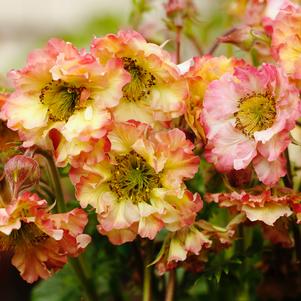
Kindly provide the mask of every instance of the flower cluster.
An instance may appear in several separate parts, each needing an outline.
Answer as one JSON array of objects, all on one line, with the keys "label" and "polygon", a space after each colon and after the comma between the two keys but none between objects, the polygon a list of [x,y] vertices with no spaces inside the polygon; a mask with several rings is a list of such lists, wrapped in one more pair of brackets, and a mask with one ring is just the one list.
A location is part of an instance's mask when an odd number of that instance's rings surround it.
[{"label": "flower cluster", "polygon": [[[230,42],[247,51],[255,47],[260,58],[269,58],[269,62],[255,67],[246,60],[209,55],[194,58],[178,65],[172,59],[172,55],[160,46],[148,42],[137,32],[128,29],[92,40],[90,50],[79,50],[70,43],[52,38],[45,47],[31,52],[25,68],[11,71],[8,75],[14,88],[13,93],[0,95],[1,125],[0,150],[7,155],[0,155],[1,172],[0,177],[0,250],[13,252],[12,262],[28,282],[47,277],[66,263],[68,256],[78,256],[90,241],[90,237],[82,232],[89,219],[84,209],[95,211],[98,223],[97,230],[114,244],[121,244],[132,241],[138,237],[154,240],[159,232],[166,233],[162,249],[155,261],[160,274],[175,267],[182,261],[197,260],[205,263],[209,251],[217,251],[231,245],[236,236],[237,227],[240,223],[259,221],[271,227],[281,219],[293,216],[297,222],[301,221],[300,196],[294,192],[287,147],[293,141],[291,133],[301,115],[300,95],[301,67],[301,7],[285,1],[274,11],[270,11],[273,1],[251,1],[246,9],[245,27],[236,29],[221,38],[218,42]],[[48,202],[56,200],[45,200],[34,192],[39,192],[40,166],[45,167],[40,161],[44,154],[48,159],[53,157],[57,167],[70,167],[68,173],[81,209],[52,214]],[[229,192],[204,194],[206,201],[231,210],[231,217],[225,227],[216,226],[198,216],[203,206],[202,198],[188,182],[208,167],[221,174]],[[17,156],[4,152],[11,141],[23,143]],[[169,16],[173,16],[186,2],[170,1],[167,7]],[[241,187],[232,187],[227,180],[231,174],[242,178],[245,173],[247,180],[240,178]],[[260,12],[252,19],[249,12]]]}]

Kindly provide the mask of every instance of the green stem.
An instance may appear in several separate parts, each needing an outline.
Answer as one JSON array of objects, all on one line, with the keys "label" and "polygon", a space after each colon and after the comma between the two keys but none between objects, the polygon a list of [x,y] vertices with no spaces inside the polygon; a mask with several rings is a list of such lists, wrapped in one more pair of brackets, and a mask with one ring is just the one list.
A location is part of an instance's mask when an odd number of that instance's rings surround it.
[{"label": "green stem", "polygon": [[85,269],[82,263],[82,260],[80,260],[77,258],[70,258],[69,261],[73,268],[84,290],[86,296],[86,300],[89,301],[97,301],[98,299],[97,295],[93,286],[93,284],[92,280],[88,278],[87,274],[85,273]]},{"label": "green stem", "polygon": [[42,150],[39,149],[36,153],[42,155],[47,161],[49,169],[51,181],[52,186],[55,193],[56,207],[58,213],[66,212],[66,204],[65,204],[63,192],[60,180],[60,176],[57,168],[54,161],[52,154],[46,151]]},{"label": "green stem", "polygon": [[284,180],[284,183],[286,187],[293,189],[293,179],[291,167],[289,155],[288,149],[286,149],[285,153],[286,161],[286,165],[287,173],[283,180]]},{"label": "green stem", "polygon": [[[98,299],[91,277],[89,277],[86,267],[87,266],[84,261],[84,257],[82,255],[77,258],[70,258],[69,260],[85,292],[86,298],[87,301],[97,301]],[[67,210],[65,202],[62,188],[59,173],[52,156],[51,153],[42,150],[38,150],[37,153],[43,156],[47,161],[49,167],[51,179],[55,194],[56,200],[56,204],[57,212],[61,213]]]},{"label": "green stem", "polygon": [[[297,258],[299,264],[301,264],[301,238],[299,226],[294,219],[292,222],[292,226],[293,234],[295,245],[296,258]],[[285,186],[290,188],[293,189],[293,177],[292,172],[289,155],[288,149],[287,148],[285,152],[286,162],[287,173],[286,176],[284,178],[284,182]]]},{"label": "green stem", "polygon": [[173,301],[175,288],[176,276],[176,270],[172,270],[169,272],[168,279],[168,280],[166,292],[165,301]]},{"label": "green stem", "polygon": [[152,269],[149,265],[151,261],[152,253],[152,249],[150,245],[148,244],[147,243],[146,250],[146,256],[144,262],[144,270],[143,289],[143,301],[150,301],[152,300],[151,291],[151,269]]}]

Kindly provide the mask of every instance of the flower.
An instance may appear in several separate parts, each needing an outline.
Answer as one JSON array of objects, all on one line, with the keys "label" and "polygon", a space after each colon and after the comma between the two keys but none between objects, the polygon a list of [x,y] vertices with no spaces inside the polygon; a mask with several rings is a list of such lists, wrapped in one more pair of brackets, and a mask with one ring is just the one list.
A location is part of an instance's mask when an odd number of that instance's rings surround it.
[{"label": "flower", "polygon": [[4,121],[1,113],[1,109],[10,94],[8,93],[0,93],[0,179],[4,168],[5,163],[13,156],[19,152],[17,146],[22,143],[20,143],[19,138],[16,132],[9,129]]},{"label": "flower", "polygon": [[295,86],[289,83],[288,79],[280,68],[264,63],[259,69],[249,66],[236,67],[233,74],[227,73],[218,80],[211,83],[206,92],[204,99],[204,107],[202,115],[202,119],[208,141],[206,147],[206,159],[214,164],[218,171],[225,172],[244,169],[252,162],[255,171],[260,181],[267,185],[274,185],[286,172],[285,161],[283,154],[291,140],[289,133],[295,125],[296,120],[300,115],[300,108],[298,91]]},{"label": "flower", "polygon": [[0,207],[0,251],[8,251],[13,254],[12,263],[20,272],[23,279],[30,283],[34,282],[40,278],[46,279],[63,266],[67,261],[67,256],[76,257],[81,253],[90,241],[90,236],[82,233],[84,228],[87,223],[87,214],[81,209],[75,209],[67,213],[55,214],[51,214],[45,200],[41,200],[38,195],[27,192],[25,192],[19,196],[17,202]]},{"label": "flower", "polygon": [[217,57],[213,57],[209,55],[201,57],[194,57],[192,65],[187,72],[183,71],[183,75],[188,81],[190,94],[187,100],[187,109],[185,115],[185,119],[187,123],[193,131],[197,137],[203,139],[205,142],[205,136],[204,131],[199,121],[201,114],[203,105],[203,101],[206,90],[208,86],[211,82],[220,78],[224,74],[228,72],[232,73],[234,71],[234,67],[245,63],[241,60],[231,58],[227,58],[223,56]]},{"label": "flower", "polygon": [[185,111],[185,99],[188,94],[188,89],[186,81],[180,75],[176,65],[171,60],[169,53],[165,51],[158,45],[146,42],[144,38],[137,32],[129,31],[119,31],[117,35],[110,34],[102,38],[98,38],[94,39],[91,45],[91,53],[98,58],[100,62],[105,62],[113,56],[122,60],[124,69],[131,77],[131,81],[123,87],[123,97],[119,105],[113,109],[114,119],[119,122],[131,120],[135,120],[149,124],[153,126],[161,121],[167,121],[182,115]]},{"label": "flower", "polygon": [[165,227],[173,232],[184,225],[193,223],[196,213],[201,209],[202,205],[200,198],[197,194],[193,194],[187,190],[183,181],[192,178],[198,169],[199,159],[192,152],[193,144],[185,138],[185,134],[178,129],[166,130],[156,132],[146,125],[136,122],[129,122],[125,123],[116,123],[114,128],[108,136],[111,144],[110,158],[94,165],[85,165],[81,168],[71,170],[71,178],[76,187],[76,194],[83,208],[89,205],[96,208],[99,223],[98,230],[103,234],[108,235],[112,243],[118,244],[133,240],[138,233],[141,237],[153,239],[161,228]]},{"label": "flower", "polygon": [[161,275],[168,271],[173,269],[178,266],[179,262],[187,260],[187,256],[194,254],[195,255],[199,255],[202,250],[210,248],[212,244],[212,241],[202,231],[195,223],[193,225],[185,227],[173,233],[170,233],[165,239],[162,247],[158,255],[153,264],[156,264],[157,272]]},{"label": "flower", "polygon": [[200,255],[202,259],[206,259],[205,254],[209,251],[215,250],[217,251],[232,244],[233,240],[234,240],[237,226],[245,219],[243,215],[236,215],[225,228],[216,226],[204,220],[200,220],[196,221],[192,224],[167,235],[163,243],[161,250],[152,264],[156,264],[156,268],[159,274],[161,275],[170,270],[175,268],[184,261],[188,260],[195,255]]},{"label": "flower", "polygon": [[301,7],[293,4],[289,3],[280,10],[273,23],[272,46],[272,52],[275,58],[281,65],[287,74],[292,78],[299,81],[301,80],[301,34],[300,30],[301,26]]},{"label": "flower", "polygon": [[285,216],[289,216],[294,212],[290,209],[295,205],[295,203],[298,197],[294,196],[290,190],[286,189],[278,190],[279,195],[275,194],[275,195],[269,190],[260,191],[249,193],[244,191],[227,193],[206,194],[205,199],[208,202],[213,202],[218,203],[220,207],[224,207],[229,208],[236,211],[245,213],[247,218],[251,221],[261,221],[268,225],[272,226],[280,217]]},{"label": "flower", "polygon": [[115,59],[108,60],[105,64],[100,64],[92,55],[82,51],[78,51],[72,44],[56,39],[50,39],[46,47],[33,51],[28,58],[27,66],[20,70],[13,70],[8,74],[16,90],[12,93],[3,106],[2,111],[4,117],[8,120],[7,124],[9,128],[19,131],[25,148],[35,144],[43,148],[52,149],[52,144],[50,132],[54,130],[58,131],[62,137],[60,143],[73,145],[62,147],[68,151],[65,155],[69,158],[75,154],[79,155],[82,151],[86,152],[91,147],[89,144],[91,139],[100,139],[105,136],[111,121],[111,114],[107,109],[117,105],[122,95],[122,88],[129,80],[129,75],[123,70],[121,60]]}]

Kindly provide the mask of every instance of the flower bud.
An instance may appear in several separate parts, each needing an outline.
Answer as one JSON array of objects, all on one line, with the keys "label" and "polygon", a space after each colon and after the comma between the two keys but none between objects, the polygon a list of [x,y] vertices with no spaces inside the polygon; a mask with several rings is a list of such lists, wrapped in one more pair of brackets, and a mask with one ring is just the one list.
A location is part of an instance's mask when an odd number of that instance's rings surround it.
[{"label": "flower bud", "polygon": [[252,49],[255,45],[260,44],[268,44],[270,43],[270,39],[266,34],[263,29],[255,28],[254,28],[250,26],[242,26],[244,27],[237,28],[230,32],[230,33],[223,36],[219,38],[219,41],[223,43],[228,43],[233,44],[242,49],[246,51],[248,51]]},{"label": "flower bud", "polygon": [[40,174],[39,164],[33,159],[29,157],[22,155],[16,155],[9,160],[6,164],[4,170],[5,176],[14,194],[14,196],[23,189],[31,187],[39,182]]},{"label": "flower bud", "polygon": [[183,0],[169,0],[167,4],[165,4],[166,14],[169,16],[171,16],[177,13],[182,11],[185,7],[185,1]]}]

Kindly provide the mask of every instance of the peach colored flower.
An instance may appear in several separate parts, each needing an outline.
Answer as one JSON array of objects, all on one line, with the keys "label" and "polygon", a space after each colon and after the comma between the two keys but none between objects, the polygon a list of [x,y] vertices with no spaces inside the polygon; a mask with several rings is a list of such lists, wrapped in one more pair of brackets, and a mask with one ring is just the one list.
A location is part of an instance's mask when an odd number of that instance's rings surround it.
[{"label": "peach colored flower", "polygon": [[301,7],[291,3],[286,6],[282,8],[273,23],[272,46],[272,52],[275,58],[281,65],[287,74],[292,78],[296,80],[301,81],[301,30],[300,32],[301,24]]},{"label": "peach colored flower", "polygon": [[226,227],[218,227],[204,220],[195,221],[192,225],[184,227],[175,232],[168,234],[163,243],[162,247],[153,264],[156,264],[156,268],[159,274],[161,275],[170,270],[175,268],[184,261],[185,261],[194,255],[199,255],[204,258],[204,254],[211,250],[218,250],[224,247],[231,245],[234,240],[237,226],[245,220],[245,218],[241,213],[233,218]]},{"label": "peach colored flower", "polygon": [[101,62],[105,62],[113,56],[117,58],[122,59],[124,68],[131,77],[131,81],[123,88],[123,98],[119,105],[113,109],[113,114],[116,121],[121,122],[131,120],[135,120],[152,125],[156,124],[156,121],[163,121],[170,120],[181,115],[185,112],[185,99],[188,94],[188,89],[186,81],[180,76],[178,68],[171,60],[169,53],[165,51],[159,46],[155,44],[149,43],[137,32],[129,31],[119,31],[117,35],[110,34],[103,38],[97,38],[92,42],[91,51]]},{"label": "peach colored flower", "polygon": [[244,191],[227,193],[206,194],[205,199],[208,202],[213,202],[218,203],[220,207],[224,207],[232,209],[232,210],[245,213],[247,218],[251,221],[261,221],[268,225],[272,226],[281,216],[290,216],[294,212],[290,209],[297,205],[296,200],[298,197],[292,195],[291,191],[287,189],[278,190],[278,193],[274,195],[270,190],[258,191],[254,191],[252,194]]},{"label": "peach colored flower", "polygon": [[[117,106],[122,95],[122,88],[129,80],[129,75],[123,70],[121,60],[115,59],[108,60],[105,64],[101,64],[91,55],[83,51],[79,51],[69,43],[56,39],[51,39],[45,48],[36,50],[29,54],[27,65],[23,69],[9,72],[9,76],[16,90],[7,100],[2,109],[3,115],[8,121],[8,127],[14,130],[18,130],[25,147],[35,144],[48,149],[52,149],[52,143],[48,133],[55,128],[62,136],[61,143],[68,145],[61,146],[66,152],[65,156],[68,158],[86,151],[90,148],[89,141],[93,139],[100,139],[106,135],[108,126],[111,120],[111,113],[106,109]],[[64,163],[69,160],[64,158]],[[57,163],[62,165],[62,161]]]},{"label": "peach colored flower", "polygon": [[185,138],[185,134],[178,129],[166,130],[156,132],[146,125],[135,122],[116,123],[114,129],[108,136],[111,144],[110,159],[91,166],[87,165],[71,171],[71,178],[76,187],[76,194],[83,208],[89,204],[95,208],[98,215],[99,224],[98,229],[101,233],[108,235],[113,243],[118,244],[134,239],[138,233],[142,237],[153,239],[162,227],[174,231],[185,225],[193,223],[197,211],[201,209],[202,204],[199,196],[189,192],[184,185],[184,180],[192,178],[198,169],[199,159],[192,152],[193,144]]},{"label": "peach colored flower", "polygon": [[286,173],[285,160],[282,155],[291,140],[289,133],[295,125],[295,121],[300,115],[300,101],[297,88],[289,83],[288,79],[281,69],[269,64],[264,64],[258,69],[251,66],[236,67],[233,74],[227,73],[218,80],[211,83],[206,92],[204,99],[204,106],[202,118],[208,140],[205,155],[207,160],[213,163],[220,172],[228,172],[234,169],[239,170],[246,168],[251,162],[259,179],[267,185],[273,185]]},{"label": "peach colored flower", "polygon": [[67,261],[67,256],[76,257],[81,253],[90,241],[90,236],[82,233],[84,228],[87,223],[87,214],[81,209],[75,209],[69,212],[60,214],[51,214],[46,201],[41,199],[35,194],[25,192],[19,196],[18,201],[0,208],[0,251],[8,251],[12,253],[12,263],[20,272],[22,278],[31,283],[41,278],[46,279],[63,266]]}]

